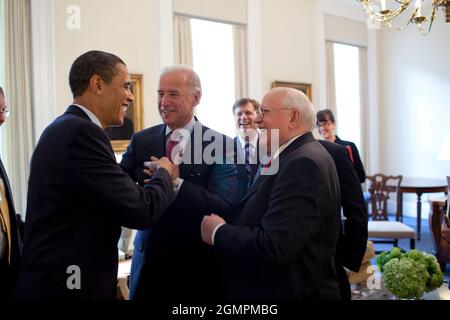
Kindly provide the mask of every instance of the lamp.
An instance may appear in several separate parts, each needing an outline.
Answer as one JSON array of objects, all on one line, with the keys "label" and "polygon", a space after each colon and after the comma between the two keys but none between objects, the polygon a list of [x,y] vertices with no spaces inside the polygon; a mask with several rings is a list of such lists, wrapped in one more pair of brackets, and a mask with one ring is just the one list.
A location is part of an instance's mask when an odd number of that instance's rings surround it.
[{"label": "lamp", "polygon": [[449,131],[446,135],[445,139],[438,157],[438,160],[450,160],[450,133]]},{"label": "lamp", "polygon": [[[422,35],[427,35],[430,31],[438,10],[440,7],[445,13],[445,20],[448,24],[450,21],[450,0],[415,0],[414,5],[411,5],[413,0],[355,0],[363,4],[365,10],[369,16],[367,23],[369,28],[378,28],[378,22],[386,23],[391,28],[393,28],[392,20],[404,12],[407,8],[412,8],[407,21],[400,27],[395,27],[395,29],[401,30],[411,23],[415,23]],[[430,10],[428,15],[424,15],[426,10],[424,9],[428,9]]]}]

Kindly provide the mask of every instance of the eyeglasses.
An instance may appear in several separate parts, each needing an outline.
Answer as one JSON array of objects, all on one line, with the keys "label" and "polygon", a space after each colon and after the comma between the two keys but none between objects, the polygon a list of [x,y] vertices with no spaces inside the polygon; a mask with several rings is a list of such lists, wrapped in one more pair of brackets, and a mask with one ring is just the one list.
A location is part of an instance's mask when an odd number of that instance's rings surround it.
[{"label": "eyeglasses", "polygon": [[270,112],[273,112],[283,110],[291,110],[291,108],[282,108],[270,110],[270,109],[259,108],[255,111],[255,115],[258,117],[262,118]]},{"label": "eyeglasses", "polygon": [[10,113],[10,111],[6,108],[8,107],[4,107],[0,112],[0,113],[4,114],[5,117],[9,117]]}]

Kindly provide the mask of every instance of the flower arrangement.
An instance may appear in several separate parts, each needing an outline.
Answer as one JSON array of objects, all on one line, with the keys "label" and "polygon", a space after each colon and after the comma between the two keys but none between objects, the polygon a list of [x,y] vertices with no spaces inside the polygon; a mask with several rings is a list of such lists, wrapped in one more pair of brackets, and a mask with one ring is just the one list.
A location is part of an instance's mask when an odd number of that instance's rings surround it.
[{"label": "flower arrangement", "polygon": [[439,288],[443,282],[443,274],[435,257],[432,255],[416,250],[411,250],[407,252],[402,252],[400,248],[395,247],[388,251],[382,252],[377,258],[377,264],[383,276],[386,288],[399,298],[412,299],[418,299],[426,292]]}]

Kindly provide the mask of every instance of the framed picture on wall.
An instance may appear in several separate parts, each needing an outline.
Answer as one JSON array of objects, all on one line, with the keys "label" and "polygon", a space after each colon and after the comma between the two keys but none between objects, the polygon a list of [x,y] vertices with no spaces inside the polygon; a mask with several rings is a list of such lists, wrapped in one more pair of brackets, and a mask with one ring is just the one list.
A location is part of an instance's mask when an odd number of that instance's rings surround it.
[{"label": "framed picture on wall", "polygon": [[110,139],[115,153],[121,153],[125,151],[130,141],[132,134],[143,129],[143,111],[142,88],[143,77],[139,74],[131,74],[131,90],[135,98],[134,102],[130,104],[127,110],[123,125],[119,127],[109,127],[104,130]]},{"label": "framed picture on wall", "polygon": [[272,84],[272,88],[281,87],[288,87],[296,89],[301,91],[307,95],[312,102],[312,84],[302,83],[293,82],[277,81],[273,81]]}]

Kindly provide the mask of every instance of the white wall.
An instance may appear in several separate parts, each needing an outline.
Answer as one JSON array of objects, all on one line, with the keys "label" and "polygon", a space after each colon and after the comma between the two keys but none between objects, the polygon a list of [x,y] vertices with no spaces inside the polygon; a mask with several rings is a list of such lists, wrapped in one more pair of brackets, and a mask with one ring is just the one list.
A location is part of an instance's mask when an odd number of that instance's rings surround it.
[{"label": "white wall", "polygon": [[[72,62],[81,54],[90,50],[103,50],[116,54],[124,60],[130,72],[143,74],[144,127],[161,122],[156,107],[156,97],[157,77],[159,73],[158,60],[159,56],[158,35],[158,7],[156,1],[142,0],[123,1],[117,0],[58,0],[54,2],[55,32],[55,68],[57,115],[61,114],[72,101],[72,97],[68,83],[68,75]],[[70,5],[78,5],[81,10],[81,30],[69,30],[66,26],[66,21],[70,15],[65,12]]]},{"label": "white wall", "polygon": [[379,83],[382,94],[379,101],[380,111],[380,162],[381,170],[385,172],[407,176],[444,178],[450,174],[450,161],[437,161],[438,155],[446,133],[450,131],[449,121],[450,117],[450,62],[448,58],[450,53],[450,25],[442,22],[436,22],[429,35],[425,37],[419,34],[414,26],[409,26],[401,32],[387,29],[382,31],[380,39],[379,55],[381,62],[380,79]]},{"label": "white wall", "polygon": [[314,29],[313,0],[261,0],[261,20],[262,30],[261,34],[262,52],[262,77],[263,93],[267,92],[270,88],[271,82],[275,80],[308,83],[313,83],[315,75],[315,52],[314,41],[315,31]]}]

